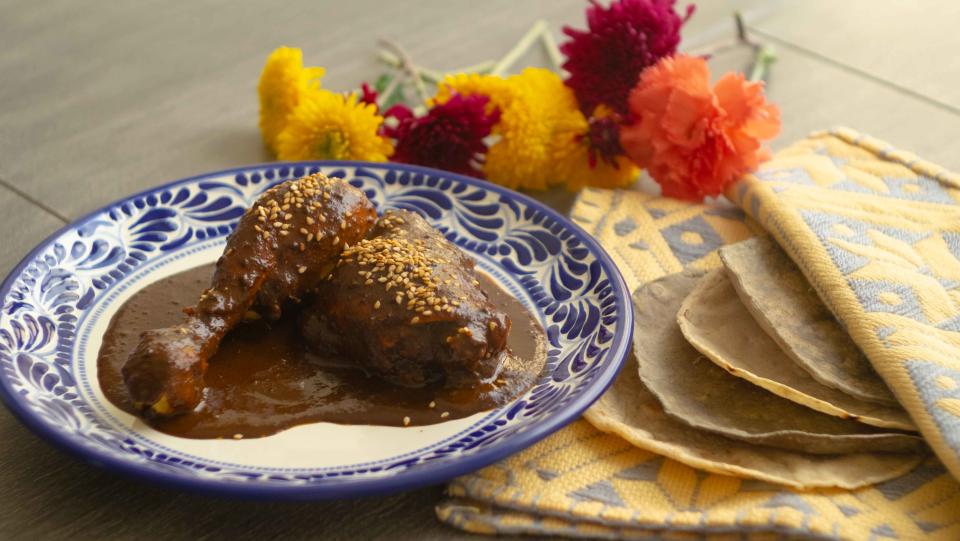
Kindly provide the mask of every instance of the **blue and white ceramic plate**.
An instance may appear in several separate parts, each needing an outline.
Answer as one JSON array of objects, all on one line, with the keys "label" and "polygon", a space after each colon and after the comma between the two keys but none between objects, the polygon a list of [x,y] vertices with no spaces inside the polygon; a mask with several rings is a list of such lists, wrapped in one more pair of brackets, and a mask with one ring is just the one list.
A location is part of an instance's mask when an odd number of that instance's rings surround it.
[{"label": "blue and white ceramic plate", "polygon": [[[632,326],[629,292],[610,258],[585,232],[558,214],[530,198],[478,180],[429,169],[402,165],[341,162],[309,162],[259,165],[187,178],[120,200],[62,229],[33,250],[0,286],[0,394],[7,405],[25,424],[52,442],[103,467],[179,487],[233,495],[309,499],[374,494],[436,483],[477,469],[527,447],[576,418],[610,385],[629,349]],[[546,330],[550,341],[546,371],[530,391],[505,407],[437,425],[406,428],[317,424],[299,426],[269,437],[237,441],[184,439],[162,434],[109,403],[98,387],[96,359],[102,335],[112,315],[136,291],[157,279],[216,260],[239,217],[264,189],[277,182],[319,171],[346,179],[359,188],[381,209],[402,208],[418,211],[477,260],[478,265],[533,312]]]}]

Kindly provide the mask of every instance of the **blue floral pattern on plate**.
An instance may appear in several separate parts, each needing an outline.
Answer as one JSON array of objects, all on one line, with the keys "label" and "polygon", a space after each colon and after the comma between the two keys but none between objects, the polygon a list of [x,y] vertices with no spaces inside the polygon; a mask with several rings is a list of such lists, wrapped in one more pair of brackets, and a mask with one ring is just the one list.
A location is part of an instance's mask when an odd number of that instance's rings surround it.
[{"label": "blue floral pattern on plate", "polygon": [[[351,162],[270,163],[180,180],[118,201],[62,229],[33,250],[0,286],[0,396],[18,417],[42,436],[102,466],[161,482],[199,490],[253,496],[305,498],[341,497],[398,490],[438,482],[472,471],[529,445],[572,420],[608,387],[629,349],[633,318],[627,289],[611,260],[589,236],[565,218],[528,197],[476,179],[413,166]],[[402,208],[421,213],[453,242],[475,257],[482,268],[536,311],[549,339],[547,368],[538,383],[523,396],[453,436],[385,461],[313,469],[241,465],[192,455],[162,446],[110,421],[83,389],[87,364],[96,361],[79,353],[81,343],[100,340],[90,332],[99,307],[118,291],[133,287],[165,262],[201,250],[219,251],[242,213],[262,191],[275,183],[319,171],[345,179],[366,193],[379,209]]]}]

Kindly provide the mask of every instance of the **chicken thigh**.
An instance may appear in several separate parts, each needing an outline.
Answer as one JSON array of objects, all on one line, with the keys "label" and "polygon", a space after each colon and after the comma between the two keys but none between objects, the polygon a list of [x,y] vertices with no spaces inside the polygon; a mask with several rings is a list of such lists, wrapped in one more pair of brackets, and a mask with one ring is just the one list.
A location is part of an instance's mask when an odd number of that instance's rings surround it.
[{"label": "chicken thigh", "polygon": [[395,384],[417,388],[437,381],[452,387],[468,387],[495,377],[500,367],[511,325],[510,317],[494,306],[480,286],[472,259],[445,238],[418,214],[407,211],[389,211],[379,219],[367,238],[343,251],[339,262],[327,282],[319,288],[315,302],[301,313],[301,332],[310,345],[321,352],[334,353]]}]

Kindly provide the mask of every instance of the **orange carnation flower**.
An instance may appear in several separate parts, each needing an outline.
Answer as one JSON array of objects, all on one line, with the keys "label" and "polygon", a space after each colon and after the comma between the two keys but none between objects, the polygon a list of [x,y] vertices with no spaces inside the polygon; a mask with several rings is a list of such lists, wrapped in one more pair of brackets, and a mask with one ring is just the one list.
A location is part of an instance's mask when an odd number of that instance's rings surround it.
[{"label": "orange carnation flower", "polygon": [[711,91],[709,84],[709,70],[703,58],[678,55],[665,58],[643,71],[637,86],[631,91],[628,103],[633,122],[621,128],[620,141],[627,155],[640,167],[646,168],[666,196],[698,201],[709,195],[719,195],[731,183],[769,157],[769,150],[763,147],[761,141],[773,138],[780,130],[779,108],[765,101],[762,82],[747,82],[742,74],[728,73],[719,80]]}]

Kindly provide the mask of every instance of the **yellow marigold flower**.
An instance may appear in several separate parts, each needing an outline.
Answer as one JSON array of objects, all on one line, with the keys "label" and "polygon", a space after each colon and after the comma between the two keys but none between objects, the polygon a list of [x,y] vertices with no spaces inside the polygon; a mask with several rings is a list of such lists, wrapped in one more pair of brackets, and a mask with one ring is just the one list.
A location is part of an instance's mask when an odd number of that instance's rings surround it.
[{"label": "yellow marigold flower", "polygon": [[[615,167],[596,154],[593,158],[594,165],[590,165],[591,160],[589,142],[586,136],[589,126],[587,119],[580,114],[580,118],[558,129],[555,136],[554,147],[555,170],[558,182],[564,184],[568,190],[576,191],[588,186],[603,188],[615,188],[624,187],[632,183],[640,171],[626,156],[618,156],[614,157]],[[595,108],[593,115],[596,118],[604,118],[612,116],[613,112],[603,104]]]},{"label": "yellow marigold flower", "polygon": [[498,107],[502,109],[508,102],[511,96],[509,86],[504,78],[492,75],[466,74],[447,75],[437,86],[437,93],[431,101],[430,105],[446,103],[454,92],[463,95],[483,95],[489,97],[488,108]]},{"label": "yellow marigold flower", "polygon": [[[557,75],[544,69],[528,68],[521,73],[507,78],[509,97],[500,112],[500,121],[492,131],[501,138],[488,149],[483,171],[487,178],[496,183],[513,188],[544,190],[557,180],[553,173],[552,144],[554,133],[559,125],[570,121],[568,117],[571,112],[565,99],[563,83]],[[572,112],[579,115],[574,101]]]},{"label": "yellow marigold flower", "polygon": [[617,168],[604,161],[598,159],[592,167],[590,163],[588,147],[581,141],[574,140],[565,145],[559,145],[556,152],[558,179],[571,191],[576,191],[588,186],[600,188],[617,188],[626,187],[636,180],[639,170],[631,161],[624,156],[615,157]]},{"label": "yellow marigold flower", "polygon": [[591,168],[589,149],[585,136],[589,130],[588,121],[580,110],[574,94],[554,72],[539,68],[528,68],[520,74],[504,78],[490,75],[462,74],[446,77],[439,86],[433,103],[445,103],[453,93],[487,95],[491,105],[501,110],[500,122],[492,129],[497,140],[487,151],[483,173],[489,180],[508,187],[542,190],[556,184],[563,184],[573,191],[588,185],[608,188],[625,186],[635,179],[638,171],[626,157],[616,157],[617,168],[599,159]]},{"label": "yellow marigold flower", "polygon": [[536,89],[531,89],[540,75],[536,70],[529,69],[522,74],[505,79],[499,76],[471,74],[460,74],[446,77],[438,86],[438,91],[433,101],[440,104],[445,103],[454,92],[464,95],[484,95],[490,99],[488,107],[501,109],[500,121],[494,126],[492,133],[496,141],[488,150],[485,159],[484,174],[491,181],[513,188],[546,189],[550,171],[542,165],[548,152],[547,143],[552,125],[537,118],[541,113]]},{"label": "yellow marigold flower", "polygon": [[288,115],[297,105],[305,93],[320,89],[320,80],[325,73],[323,68],[315,67],[303,68],[302,52],[299,48],[281,47],[271,53],[264,66],[258,86],[260,105],[259,125],[264,142],[269,149],[276,151],[276,138],[285,126]]},{"label": "yellow marigold flower", "polygon": [[360,103],[356,94],[346,96],[324,90],[318,90],[304,95],[289,115],[285,126],[278,136],[276,142],[277,157],[282,160],[333,159],[384,161],[393,153],[393,145],[377,133],[383,121],[374,105]]}]

